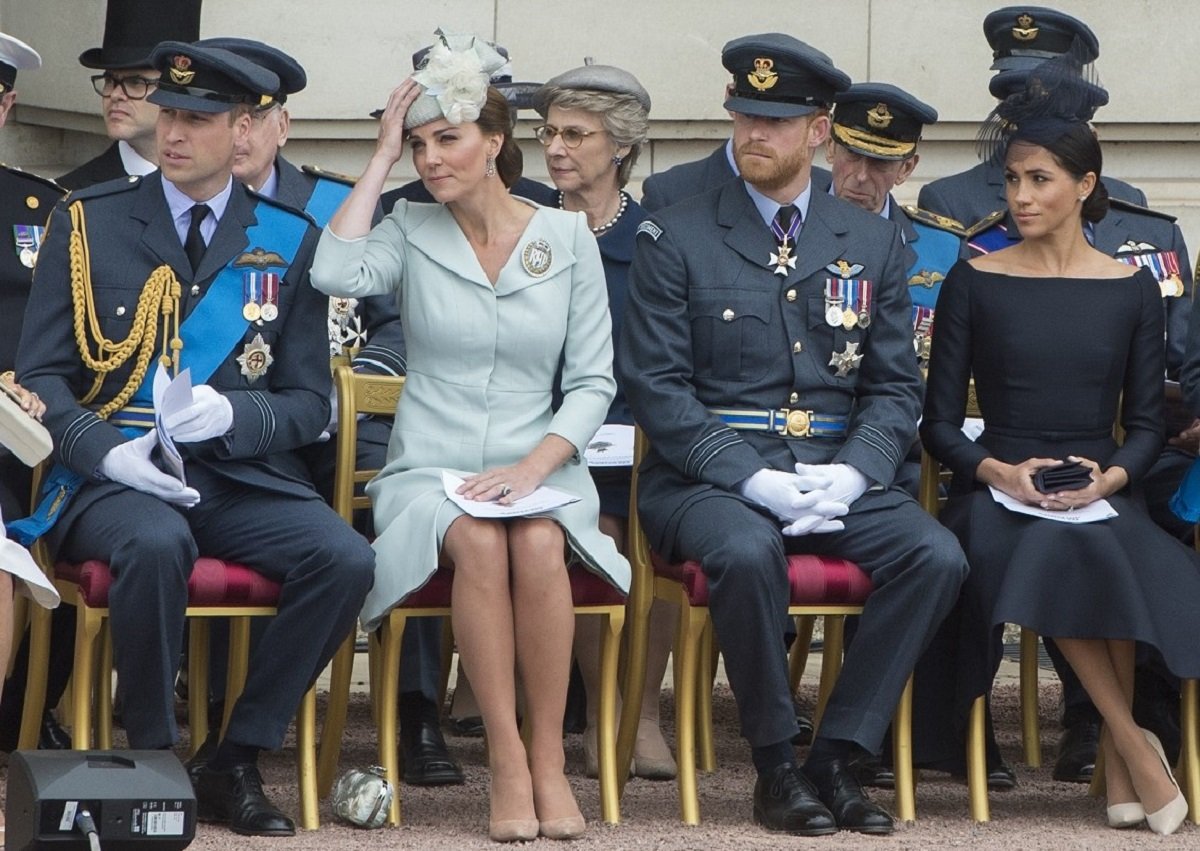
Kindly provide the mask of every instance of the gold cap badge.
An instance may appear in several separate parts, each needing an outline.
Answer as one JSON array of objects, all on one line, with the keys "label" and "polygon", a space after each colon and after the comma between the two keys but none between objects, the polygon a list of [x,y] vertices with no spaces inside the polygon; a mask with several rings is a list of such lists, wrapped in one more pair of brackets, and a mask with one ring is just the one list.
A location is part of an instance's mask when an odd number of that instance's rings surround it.
[{"label": "gold cap badge", "polygon": [[1026,13],[1019,16],[1013,29],[1012,34],[1014,38],[1020,41],[1033,41],[1037,37],[1039,30],[1034,25],[1034,18],[1030,15]]},{"label": "gold cap badge", "polygon": [[754,60],[754,71],[747,75],[747,79],[751,86],[759,91],[766,91],[775,86],[778,80],[778,74],[773,71],[774,62],[771,58],[759,57]]},{"label": "gold cap badge", "polygon": [[190,57],[183,55],[175,55],[172,60],[172,65],[169,71],[172,82],[179,85],[189,85],[195,77],[196,72],[189,70],[191,65],[191,61]]},{"label": "gold cap badge", "polygon": [[878,103],[876,106],[867,112],[867,118],[870,126],[877,129],[885,129],[892,123],[893,117],[886,103]]}]

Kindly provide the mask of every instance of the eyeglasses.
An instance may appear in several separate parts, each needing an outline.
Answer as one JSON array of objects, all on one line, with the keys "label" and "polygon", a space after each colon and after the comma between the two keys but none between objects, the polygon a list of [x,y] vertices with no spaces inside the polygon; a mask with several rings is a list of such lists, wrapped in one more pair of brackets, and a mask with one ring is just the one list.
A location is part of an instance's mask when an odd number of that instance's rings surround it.
[{"label": "eyeglasses", "polygon": [[119,86],[126,97],[135,100],[144,99],[151,90],[156,87],[159,81],[157,79],[138,76],[130,76],[118,78],[110,73],[95,75],[90,78],[97,94],[107,97]]},{"label": "eyeglasses", "polygon": [[563,144],[570,149],[578,148],[587,137],[596,133],[601,133],[606,131],[599,131],[583,130],[572,127],[561,129],[549,124],[545,124],[534,128],[535,137],[544,146],[548,148],[556,137],[561,137]]}]

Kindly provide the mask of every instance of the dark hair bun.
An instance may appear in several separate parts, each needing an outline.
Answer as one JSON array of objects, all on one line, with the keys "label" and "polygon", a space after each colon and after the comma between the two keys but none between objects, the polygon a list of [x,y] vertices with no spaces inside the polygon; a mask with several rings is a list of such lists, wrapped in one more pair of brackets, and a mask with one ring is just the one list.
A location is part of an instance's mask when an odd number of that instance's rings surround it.
[{"label": "dark hair bun", "polygon": [[1097,180],[1095,187],[1089,196],[1083,201],[1081,215],[1084,220],[1093,223],[1101,221],[1106,215],[1110,207],[1108,190],[1102,181]]}]

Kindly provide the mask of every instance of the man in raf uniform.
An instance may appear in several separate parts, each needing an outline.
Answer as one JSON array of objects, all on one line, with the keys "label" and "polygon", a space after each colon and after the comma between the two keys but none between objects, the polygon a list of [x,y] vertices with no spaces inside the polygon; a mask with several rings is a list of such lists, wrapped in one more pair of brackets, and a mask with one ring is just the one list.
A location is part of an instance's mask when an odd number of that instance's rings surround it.
[{"label": "man in raf uniform", "polygon": [[108,0],[102,46],[84,51],[79,57],[80,65],[103,72],[92,77],[92,83],[100,99],[107,135],[114,141],[104,152],[59,178],[59,183],[71,191],[98,183],[131,175],[146,175],[156,170],[158,162],[155,135],[158,107],[146,99],[155,86],[160,73],[149,62],[150,51],[161,41],[172,40],[191,42],[199,37],[201,0]]},{"label": "man in raf uniform", "polygon": [[[370,546],[329,508],[302,476],[296,450],[314,441],[329,420],[330,379],[324,326],[325,300],[308,287],[307,270],[319,231],[301,214],[251,194],[231,177],[235,148],[250,130],[252,107],[280,84],[273,73],[225,51],[166,41],[150,57],[164,75],[151,97],[160,108],[157,133],[162,172],[78,191],[57,206],[52,216],[18,358],[18,374],[48,402],[47,426],[55,438],[58,462],[32,524],[40,524],[58,557],[77,562],[94,557],[110,563],[114,578],[109,601],[115,661],[125,698],[124,722],[134,748],[167,748],[176,742],[172,686],[180,654],[189,574],[199,554],[245,564],[282,583],[278,611],[252,655],[247,683],[216,753],[195,778],[200,819],[225,822],[242,834],[292,835],[295,825],[266,798],[256,764],[259,750],[279,747],[301,697],[351,629],[374,574]],[[185,467],[186,483],[159,468],[170,447],[159,446],[150,389],[157,364],[175,374],[190,369],[193,402],[163,419]]]},{"label": "man in raf uniform", "polygon": [[900,228],[905,257],[906,278],[913,307],[914,346],[923,367],[927,364],[933,324],[933,315],[941,283],[952,265],[964,254],[963,231],[957,222],[912,206],[900,206],[891,191],[910,177],[919,162],[918,144],[923,128],[938,121],[935,109],[895,86],[884,83],[857,83],[838,96],[826,151],[832,174],[831,193],[895,223]]},{"label": "man in raf uniform", "polygon": [[[285,102],[308,85],[304,68],[291,56],[273,46],[249,39],[220,37],[202,40],[201,45],[226,49],[276,73],[281,85],[254,110],[252,128],[247,140],[235,153],[234,176],[263,195],[307,212],[322,228],[352,188],[350,182],[309,166],[297,168],[279,153],[287,139],[290,120]],[[441,619],[417,618],[406,626],[401,665],[400,726],[405,781],[413,785],[461,784],[464,779],[460,766],[451,758],[440,729]],[[330,298],[328,327],[331,356],[353,349],[352,367],[357,371],[385,375],[406,374],[404,339],[398,311],[390,295],[360,299]],[[327,501],[331,501],[336,461],[336,441],[322,439],[300,450],[311,480]],[[383,467],[392,424],[391,417],[372,417],[360,422],[358,432],[359,463],[365,467]]]},{"label": "man in raf uniform", "polygon": [[[26,303],[29,297],[33,271],[44,234],[46,220],[54,204],[64,191],[54,182],[6,165],[0,165],[0,234],[10,244],[0,252],[0,366],[1,380],[11,384]],[[42,59],[34,49],[16,38],[0,33],[0,128],[6,123],[17,100],[16,81],[18,70],[40,68]],[[11,751],[17,747],[23,701],[22,696],[28,668],[28,643],[26,639],[15,657],[13,674],[0,703],[0,750]],[[0,509],[6,518],[22,517],[28,512],[30,493],[30,470],[6,449],[0,447]],[[70,738],[47,709],[39,733],[38,748],[70,748]],[[72,643],[69,637],[60,645],[60,654],[69,659],[59,685],[64,686],[69,674]],[[69,607],[65,619],[73,624],[73,616]]]},{"label": "man in raf uniform", "polygon": [[[956,541],[892,480],[914,438],[922,382],[914,358],[902,239],[897,226],[822,192],[811,191],[810,160],[829,134],[828,107],[850,81],[824,54],[789,36],[775,33],[736,39],[725,46],[721,61],[734,76],[726,107],[734,116],[733,149],[741,178],[658,213],[640,226],[618,366],[633,412],[652,445],[640,471],[639,510],[653,547],[668,558],[699,560],[709,581],[712,615],[758,776],[754,797],[755,819],[769,829],[814,836],[842,829],[891,833],[892,817],[867,798],[852,775],[851,760],[862,752],[877,753],[910,670],[956,598],[968,566]],[[803,770],[798,767],[791,740],[797,731],[782,636],[789,596],[785,555],[790,552],[838,556],[854,561],[872,578],[874,588]]]}]

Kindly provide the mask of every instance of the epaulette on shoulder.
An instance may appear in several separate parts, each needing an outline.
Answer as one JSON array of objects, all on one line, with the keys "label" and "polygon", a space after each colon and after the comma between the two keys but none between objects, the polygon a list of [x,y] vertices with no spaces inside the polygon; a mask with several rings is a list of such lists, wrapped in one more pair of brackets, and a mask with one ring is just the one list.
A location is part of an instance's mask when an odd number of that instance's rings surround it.
[{"label": "epaulette on shoulder", "polygon": [[1151,209],[1131,202],[1126,200],[1110,196],[1109,201],[1109,205],[1111,208],[1162,219],[1172,223],[1177,222],[1177,217],[1165,212]]},{"label": "epaulette on shoulder", "polygon": [[316,166],[308,165],[302,165],[300,170],[304,173],[313,177],[331,180],[351,186],[356,184],[357,178],[347,175],[325,170]]},{"label": "epaulette on shoulder", "polygon": [[970,226],[964,229],[963,236],[967,238],[973,237],[981,232],[986,230],[1001,221],[1007,214],[1007,209],[1000,209],[991,213],[982,219]]},{"label": "epaulette on shoulder", "polygon": [[111,195],[130,190],[139,186],[143,178],[134,174],[124,177],[98,183],[78,189],[69,191],[66,197],[69,201],[84,200]]},{"label": "epaulette on shoulder", "polygon": [[266,203],[280,210],[284,211],[304,220],[315,227],[319,227],[313,217],[305,211],[299,209],[274,198],[263,195],[245,186],[246,191],[250,193],[256,199],[260,202]]},{"label": "epaulette on shoulder", "polygon": [[922,209],[914,205],[904,205],[903,208],[912,220],[953,234],[959,237],[965,236],[966,230],[960,221],[955,219]]},{"label": "epaulette on shoulder", "polygon": [[0,163],[0,167],[12,175],[18,178],[27,180],[40,185],[42,187],[53,191],[60,195],[65,194],[67,190],[53,180],[19,168],[2,163]]}]

